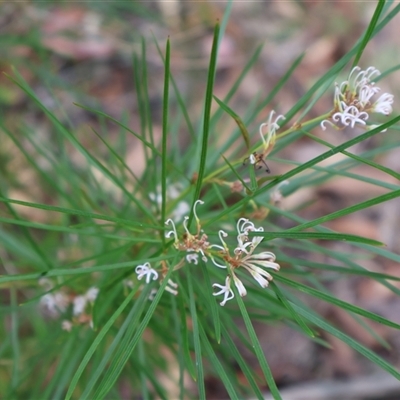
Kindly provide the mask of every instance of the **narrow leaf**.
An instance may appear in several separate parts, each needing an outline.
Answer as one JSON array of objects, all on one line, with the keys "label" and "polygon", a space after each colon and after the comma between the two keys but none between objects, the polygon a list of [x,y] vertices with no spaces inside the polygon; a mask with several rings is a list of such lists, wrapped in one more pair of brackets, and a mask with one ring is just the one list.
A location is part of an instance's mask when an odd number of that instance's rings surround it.
[{"label": "narrow leaf", "polygon": [[165,245],[165,237],[163,229],[165,225],[166,217],[167,188],[167,160],[168,156],[167,149],[168,125],[169,94],[170,63],[170,41],[168,37],[166,47],[165,65],[164,74],[164,84],[163,107],[162,134],[162,151],[161,184],[162,199],[161,208],[161,223],[162,227],[161,234],[163,245]]},{"label": "narrow leaf", "polygon": [[247,150],[251,149],[250,148],[250,137],[247,129],[241,118],[229,107],[225,104],[219,99],[215,96],[213,96],[214,98],[223,110],[229,114],[235,121],[238,126],[241,133],[245,142]]},{"label": "narrow leaf", "polygon": [[379,19],[385,4],[385,0],[379,0],[373,16],[371,20],[363,38],[360,44],[356,55],[353,63],[353,67],[355,67],[358,63],[361,57],[363,52],[373,35]]},{"label": "narrow leaf", "polygon": [[380,246],[384,246],[384,244],[378,241],[372,239],[366,238],[359,236],[347,234],[334,233],[314,232],[299,232],[286,231],[282,232],[249,232],[249,236],[258,236],[263,237],[267,240],[271,240],[276,238],[293,239],[298,240],[303,239],[310,240],[308,239],[329,240],[335,240],[363,243],[371,245]]},{"label": "narrow leaf", "polygon": [[207,158],[208,141],[210,125],[212,98],[213,89],[216,70],[219,33],[219,22],[215,26],[210,60],[208,72],[208,76],[204,110],[203,127],[200,161],[197,178],[194,197],[188,223],[189,228],[193,217],[193,207],[195,203],[199,198],[204,176]]}]

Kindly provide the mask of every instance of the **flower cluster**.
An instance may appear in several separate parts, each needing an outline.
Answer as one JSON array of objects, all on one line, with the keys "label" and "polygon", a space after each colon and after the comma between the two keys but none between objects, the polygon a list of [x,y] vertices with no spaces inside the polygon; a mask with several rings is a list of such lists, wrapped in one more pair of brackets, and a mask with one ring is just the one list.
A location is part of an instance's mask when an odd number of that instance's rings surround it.
[{"label": "flower cluster", "polygon": [[[241,296],[245,296],[247,292],[242,282],[236,274],[236,269],[243,268],[248,271],[261,287],[266,288],[273,277],[266,269],[279,271],[280,267],[275,261],[275,254],[268,251],[255,252],[264,236],[248,235],[252,232],[263,232],[263,227],[257,228],[252,222],[245,218],[241,218],[237,223],[237,244],[231,256],[229,247],[224,239],[229,235],[223,230],[218,231],[221,244],[210,244],[207,234],[202,229],[196,210],[197,204],[205,204],[200,199],[194,203],[193,212],[196,223],[196,233],[192,234],[189,230],[187,224],[189,217],[185,216],[183,222],[184,233],[180,239],[174,223],[170,218],[165,223],[172,226],[172,230],[166,233],[167,238],[174,238],[173,246],[177,251],[187,253],[178,265],[174,267],[175,270],[181,267],[185,261],[197,265],[199,261],[199,255],[204,262],[211,261],[216,267],[229,270],[224,285],[216,283],[212,286],[221,289],[213,294],[214,296],[223,295],[223,300],[220,304],[224,306],[226,302],[234,297],[234,293],[230,286],[232,278]],[[150,262],[138,266],[135,270],[138,280],[144,279],[147,284],[159,279],[159,272],[151,267]],[[177,284],[168,279],[166,290],[175,295],[177,294]],[[153,299],[158,289],[153,289],[148,299]],[[165,276],[167,266],[160,272]]]},{"label": "flower cluster", "polygon": [[374,103],[372,99],[381,90],[372,80],[381,74],[375,67],[370,67],[362,71],[360,67],[354,67],[347,80],[341,83],[340,85],[336,84],[334,99],[334,109],[330,118],[321,122],[322,129],[326,129],[325,123],[328,123],[337,129],[341,129],[347,126],[354,128],[356,124],[361,125],[366,125],[366,121],[369,117],[370,112],[380,113],[388,116],[392,111],[393,95],[386,93],[382,94]]},{"label": "flower cluster", "polygon": [[198,264],[198,254],[200,253],[202,257],[203,261],[207,262],[207,252],[211,244],[208,241],[208,237],[201,228],[201,224],[196,212],[196,208],[198,204],[204,204],[204,202],[198,199],[193,206],[193,212],[196,222],[197,230],[195,235],[191,234],[187,226],[187,221],[189,220],[189,216],[185,216],[183,221],[183,225],[185,232],[183,236],[182,240],[179,239],[175,225],[172,219],[168,219],[164,224],[172,226],[172,230],[167,233],[166,236],[168,238],[174,237],[174,246],[178,251],[182,251],[187,252],[186,258],[187,262],[191,263]]},{"label": "flower cluster", "polygon": [[[74,323],[82,324],[87,323],[92,327],[93,325],[91,313],[86,312],[88,304],[93,305],[98,295],[99,291],[98,287],[91,287],[82,295],[67,294],[63,289],[57,291],[53,291],[42,296],[40,300],[40,304],[43,310],[49,314],[52,318],[56,318],[67,312],[69,306],[72,306],[72,321],[66,320],[62,321],[62,328],[65,330],[70,331]],[[38,283],[47,290],[51,291],[54,287],[53,283],[49,280],[43,277]]]},{"label": "flower cluster", "polygon": [[241,267],[247,270],[258,283],[261,287],[265,288],[273,278],[271,274],[265,270],[269,268],[275,271],[279,271],[280,267],[275,261],[276,257],[272,252],[264,251],[257,253],[254,252],[263,239],[263,236],[257,236],[249,237],[249,232],[263,232],[263,227],[257,228],[252,222],[242,217],[237,223],[237,246],[233,252],[233,257],[230,253],[229,248],[224,239],[229,235],[223,230],[219,230],[219,235],[222,245],[211,245],[212,248],[217,248],[218,252],[217,257],[223,261],[223,265],[216,261],[214,257],[211,258],[212,262],[219,268],[227,268],[229,265],[230,272],[225,281],[225,285],[215,284],[212,286],[222,289],[214,294],[215,296],[223,294],[225,299],[220,303],[223,307],[226,302],[234,297],[233,291],[230,286],[232,277],[239,294],[243,297],[247,292],[242,282],[235,273],[235,270]]}]

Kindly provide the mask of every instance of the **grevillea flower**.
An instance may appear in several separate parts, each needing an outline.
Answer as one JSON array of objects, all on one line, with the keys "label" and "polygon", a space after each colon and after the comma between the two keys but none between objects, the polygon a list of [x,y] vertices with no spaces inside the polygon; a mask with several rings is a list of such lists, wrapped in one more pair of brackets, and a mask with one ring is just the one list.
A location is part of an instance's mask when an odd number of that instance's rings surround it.
[{"label": "grevillea flower", "polygon": [[178,284],[174,282],[170,279],[169,278],[166,287],[165,285],[165,290],[169,292],[175,296],[178,294],[177,287],[178,289]]},{"label": "grevillea flower", "polygon": [[69,299],[67,295],[60,291],[51,293],[47,293],[41,297],[40,302],[41,306],[48,311],[51,316],[55,318],[59,316],[60,314],[65,312],[69,304]]},{"label": "grevillea flower", "polygon": [[[259,130],[260,135],[263,142],[264,151],[265,150],[269,149],[270,145],[272,148],[275,142],[276,134],[276,132],[280,127],[279,124],[278,124],[280,120],[285,120],[285,117],[282,115],[278,115],[273,121],[273,119],[275,112],[276,111],[272,110],[269,115],[268,122],[260,125]],[[265,138],[264,132],[264,128],[267,128],[267,133]]]},{"label": "grevillea flower", "polygon": [[233,290],[230,287],[230,278],[231,277],[227,276],[225,281],[225,285],[222,285],[215,283],[211,286],[221,289],[217,292],[214,292],[213,295],[216,296],[223,294],[224,298],[222,302],[220,302],[220,305],[223,306],[225,305],[227,301],[231,300],[234,296]]},{"label": "grevillea flower", "polygon": [[393,95],[386,93],[382,94],[374,103],[372,98],[381,90],[372,80],[381,74],[375,67],[370,67],[362,71],[360,67],[354,67],[347,80],[341,83],[340,85],[336,84],[334,99],[334,110],[330,118],[321,122],[322,129],[326,129],[326,122],[337,129],[341,129],[347,126],[354,128],[357,125],[365,126],[370,112],[388,115],[392,112],[392,106],[394,99]]},{"label": "grevillea flower", "polygon": [[149,284],[151,280],[157,280],[158,278],[158,272],[152,268],[149,262],[146,262],[146,263],[142,265],[138,265],[135,269],[135,271],[137,275],[138,280],[140,280],[144,277],[146,277],[146,283]]},{"label": "grevillea flower", "polygon": [[[219,235],[222,245],[211,245],[210,248],[218,249],[217,255],[218,261],[211,255],[212,262],[219,268],[225,268],[229,267],[236,286],[241,296],[246,296],[246,290],[243,284],[234,272],[241,267],[247,270],[258,283],[261,287],[265,288],[274,277],[265,269],[271,269],[279,272],[280,266],[275,261],[276,257],[272,252],[264,251],[258,253],[254,253],[264,236],[255,236],[249,237],[249,232],[263,232],[263,227],[257,228],[252,222],[244,218],[240,218],[237,223],[237,246],[234,250],[234,256],[230,256],[229,248],[224,239],[229,235],[224,231],[220,230]],[[213,295],[224,294],[224,301],[220,304],[223,305],[234,296],[230,288],[230,279],[228,276],[225,282],[225,286],[214,284],[222,290]]]},{"label": "grevillea flower", "polygon": [[73,301],[73,314],[74,316],[78,316],[82,314],[84,311],[86,307],[87,301],[86,297],[83,295],[78,295],[80,296],[76,296]]},{"label": "grevillea flower", "polygon": [[[273,148],[275,143],[276,137],[276,132],[280,127],[278,123],[281,120],[285,120],[285,117],[283,115],[279,115],[274,119],[273,119],[275,112],[273,109],[270,113],[267,123],[262,123],[259,128],[259,133],[263,143],[263,150],[261,153],[253,152],[250,156],[245,159],[245,162],[249,161],[251,165],[258,166],[262,163],[266,167],[266,171],[269,173],[270,171],[264,159],[270,152]],[[264,131],[266,127],[266,135]]]},{"label": "grevillea flower", "polygon": [[207,262],[207,254],[210,244],[207,235],[202,231],[200,221],[197,215],[196,208],[197,204],[204,204],[202,200],[197,200],[193,207],[193,211],[196,222],[197,230],[195,234],[191,234],[187,226],[189,216],[184,216],[183,225],[185,232],[181,240],[179,237],[175,225],[172,219],[168,219],[164,224],[172,226],[172,230],[166,233],[166,237],[169,238],[174,237],[174,247],[179,251],[183,251],[187,252],[186,258],[187,262],[197,264],[198,262],[198,253],[200,253],[203,261]]}]

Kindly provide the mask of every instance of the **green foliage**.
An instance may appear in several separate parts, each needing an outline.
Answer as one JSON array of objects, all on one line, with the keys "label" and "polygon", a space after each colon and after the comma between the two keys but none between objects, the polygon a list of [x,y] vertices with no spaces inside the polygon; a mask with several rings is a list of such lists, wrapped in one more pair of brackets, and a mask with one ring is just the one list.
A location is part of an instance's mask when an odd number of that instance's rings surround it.
[{"label": "green foliage", "polygon": [[[106,159],[82,142],[80,135],[42,102],[35,91],[16,70],[8,78],[20,88],[38,112],[52,123],[52,142],[38,142],[34,128],[21,122],[12,128],[0,120],[1,137],[8,139],[25,160],[44,193],[52,193],[46,201],[20,201],[8,195],[16,182],[5,177],[0,187],[0,233],[2,270],[0,288],[10,296],[9,306],[1,305],[2,316],[11,318],[8,328],[1,327],[0,353],[6,367],[0,380],[10,382],[0,395],[5,398],[78,399],[120,398],[119,384],[128,378],[134,397],[170,399],[171,394],[158,377],[162,374],[172,381],[180,397],[207,398],[206,376],[214,375],[222,382],[230,399],[254,396],[261,400],[267,388],[277,400],[281,396],[254,324],[288,325],[317,343],[328,346],[321,332],[331,334],[398,379],[400,373],[388,362],[313,311],[305,299],[324,302],[345,311],[364,330],[388,345],[363,319],[399,330],[400,325],[378,314],[335,297],[325,283],[326,277],[337,282],[357,275],[379,282],[398,296],[400,291],[388,281],[400,281],[399,277],[363,268],[362,258],[378,255],[399,263],[400,257],[383,248],[380,241],[327,229],[325,223],[400,197],[400,186],[359,175],[354,169],[362,164],[398,179],[400,175],[375,159],[395,146],[381,142],[373,149],[355,155],[349,148],[389,129],[386,135],[397,134],[400,115],[384,122],[336,146],[312,134],[323,120],[332,119],[336,108],[310,120],[305,117],[341,72],[358,63],[367,44],[399,11],[398,5],[389,12],[382,0],[361,40],[312,86],[285,116],[289,129],[270,126],[262,141],[247,128],[278,95],[302,60],[300,56],[266,97],[249,105],[245,116],[238,115],[230,103],[248,72],[255,66],[262,47],[258,48],[222,101],[213,95],[221,33],[219,21],[215,25],[201,116],[191,114],[173,73],[174,41],[167,38],[165,50],[159,49],[164,68],[161,142],[154,137],[149,95],[145,40],[132,59],[140,117],[140,132],[104,112],[85,105],[78,105],[98,119],[101,129],[87,134],[107,155]],[[316,186],[335,177],[349,177],[384,188],[387,192],[311,220],[298,216],[298,209],[283,210],[273,196],[288,196],[304,186]],[[330,149],[301,164],[278,158],[285,148],[300,138],[317,142]],[[127,162],[124,143],[127,136],[141,146],[147,163],[142,174],[133,173]],[[264,176],[257,169],[266,158],[283,162],[291,168],[280,176]],[[254,267],[245,268],[247,257],[271,272],[269,288],[254,279]],[[222,143],[217,140],[219,122],[233,118],[239,128]],[[244,346],[259,363],[259,376],[241,352]],[[29,219],[25,210],[46,212],[46,223]],[[303,253],[323,256],[331,260],[331,265],[297,255],[300,248]],[[325,242],[346,241],[347,251],[331,250]],[[321,162],[341,153],[347,159],[322,167]],[[183,125],[189,140],[184,150],[172,145],[180,142]],[[119,140],[106,134],[110,123],[120,128]],[[226,292],[221,306],[215,293],[225,280]],[[279,226],[279,216],[291,222],[291,228]],[[191,393],[187,380],[194,380],[197,390]],[[79,165],[72,160],[71,153],[81,156]],[[221,27],[226,27],[229,5]],[[237,379],[237,367],[246,381]],[[47,304],[47,319],[40,311]],[[77,311],[79,301],[83,301],[83,310]],[[124,12],[120,4],[113,12]],[[247,157],[248,168],[241,167]],[[94,296],[91,288],[100,289]],[[57,294],[61,300],[54,306]]]}]

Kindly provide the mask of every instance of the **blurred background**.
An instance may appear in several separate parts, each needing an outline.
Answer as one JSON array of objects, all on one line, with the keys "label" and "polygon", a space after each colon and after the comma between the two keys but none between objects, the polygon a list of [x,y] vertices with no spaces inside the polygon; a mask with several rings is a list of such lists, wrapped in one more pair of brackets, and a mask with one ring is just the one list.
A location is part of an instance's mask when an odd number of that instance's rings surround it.
[{"label": "blurred background", "polygon": [[[192,121],[196,121],[202,111],[213,28],[216,21],[222,19],[228,3],[209,1],[192,2],[171,0],[140,2],[62,2],[26,2],[0,1],[0,71],[12,75],[16,69],[32,88],[40,100],[68,126],[85,147],[94,148],[101,145],[90,132],[90,128],[101,129],[93,114],[73,104],[78,103],[104,112],[119,120],[123,120],[134,130],[141,130],[133,70],[134,59],[140,59],[145,42],[154,137],[159,137],[161,132],[163,73],[164,68],[156,44],[164,51],[167,36],[171,41],[171,66],[172,74],[188,106]],[[305,53],[303,60],[291,78],[262,115],[247,128],[255,133],[260,123],[265,121],[271,109],[283,114],[344,54],[352,47],[369,23],[377,2],[307,1],[234,1],[225,34],[220,43],[217,74],[214,93],[219,99],[225,96],[260,45],[262,49],[257,63],[249,72],[230,104],[237,114],[243,115],[249,103],[266,97],[297,57]],[[268,359],[278,384],[290,387],[299,383],[350,378],[366,387],[362,378],[382,374],[344,344],[331,337],[325,337],[335,351],[323,349],[289,328],[278,326],[258,329]],[[284,207],[291,210],[300,204],[311,203],[300,211],[301,217],[314,218],[384,193],[383,189],[362,182],[341,177],[327,182],[318,187],[306,187],[284,200]],[[384,242],[391,251],[400,253],[399,200],[389,202],[329,223],[328,227],[341,232],[370,237]],[[22,125],[36,132],[38,140],[49,145],[52,135],[50,123],[18,87],[0,74],[0,117],[9,130],[17,133]],[[9,198],[52,204],[52,194],[44,191],[21,153],[5,135],[1,135],[0,154],[0,180],[16,183],[7,187]],[[342,299],[370,310],[400,323],[400,299],[376,282],[357,277],[331,284],[330,290]],[[399,366],[400,334],[383,326],[373,326],[393,347],[390,351],[363,330],[342,310],[318,303],[320,313],[363,344]],[[372,65],[382,72],[400,63],[400,37],[397,17],[370,42],[360,62],[362,69]],[[322,147],[305,138],[284,150],[282,157],[303,163],[321,153]],[[141,148],[132,138],[128,138],[127,163],[139,176],[145,163]],[[398,264],[385,258],[364,259],[363,266],[371,270],[399,276]],[[314,134],[335,145],[347,140],[358,132],[317,129]],[[308,117],[312,118],[332,109],[333,89],[311,109]],[[400,74],[395,72],[378,83],[384,90],[398,96]],[[40,209],[20,208],[21,215],[37,222],[48,222],[52,216]],[[397,172],[400,168],[400,151],[395,149],[377,161]],[[390,183],[397,183],[394,178],[362,165],[356,172]],[[219,131],[210,133],[222,142],[235,127],[231,119],[227,118]],[[382,134],[360,145],[364,150],[378,141],[399,142],[394,134]],[[208,378],[209,392],[219,398],[220,382]],[[270,168],[277,174],[288,170],[289,166],[271,162]],[[109,137],[117,136],[119,127],[110,124],[106,133]],[[380,392],[374,398],[389,398],[381,385],[376,385]],[[71,148],[71,158],[80,163],[79,155]],[[188,136],[182,131],[183,146]],[[333,250],[343,244],[331,244]],[[398,107],[395,96],[394,116]]]}]

